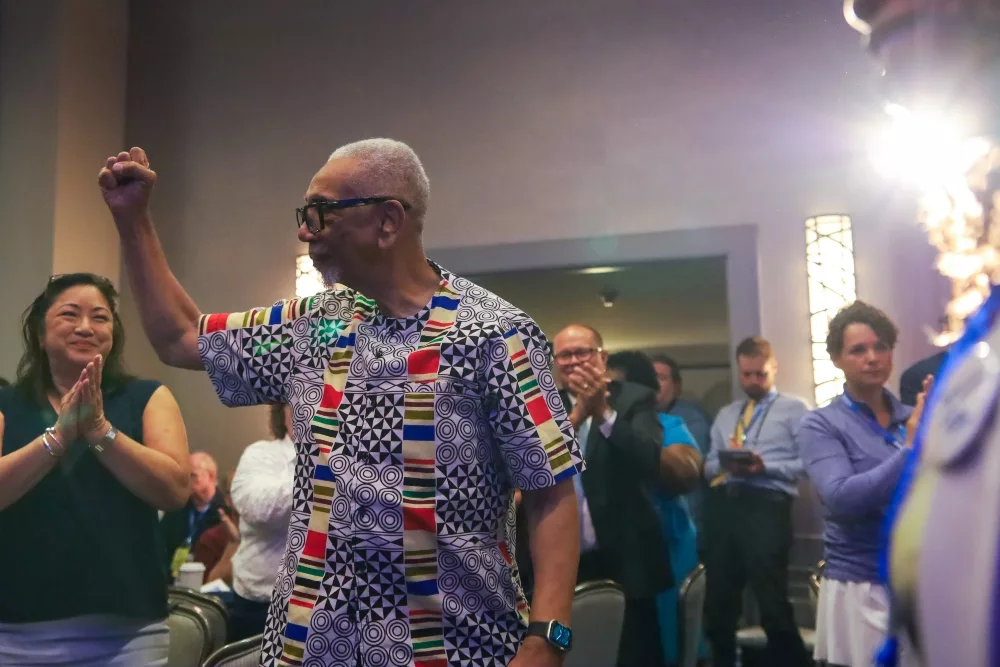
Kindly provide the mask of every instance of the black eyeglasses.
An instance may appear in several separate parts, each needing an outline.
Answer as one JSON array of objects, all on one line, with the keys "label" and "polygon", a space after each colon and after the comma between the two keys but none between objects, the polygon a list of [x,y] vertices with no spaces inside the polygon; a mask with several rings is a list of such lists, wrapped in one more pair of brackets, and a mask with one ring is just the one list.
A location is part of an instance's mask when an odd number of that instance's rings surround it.
[{"label": "black eyeglasses", "polygon": [[554,355],[555,359],[561,363],[568,363],[576,359],[582,362],[587,362],[597,353],[603,352],[602,348],[599,347],[595,348],[583,348],[568,350],[564,350]]},{"label": "black eyeglasses", "polygon": [[[296,208],[296,215],[297,229],[305,224],[309,232],[315,234],[324,228],[324,212],[327,212],[383,203],[390,201],[398,201],[406,212],[412,207],[407,202],[397,197],[378,196],[374,197],[354,198],[338,200],[318,200],[307,204],[302,207]],[[314,215],[309,212],[315,211]]]}]

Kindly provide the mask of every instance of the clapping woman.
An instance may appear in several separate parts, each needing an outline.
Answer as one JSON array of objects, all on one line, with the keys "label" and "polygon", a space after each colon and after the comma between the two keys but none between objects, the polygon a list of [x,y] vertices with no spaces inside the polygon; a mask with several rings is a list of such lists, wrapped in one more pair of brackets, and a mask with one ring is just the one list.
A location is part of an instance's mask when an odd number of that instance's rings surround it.
[{"label": "clapping woman", "polygon": [[187,501],[189,480],[187,439],[178,406],[170,391],[156,382],[132,378],[122,370],[124,332],[117,310],[117,292],[106,278],[82,273],[53,277],[23,315],[24,354],[19,364],[16,383],[0,390],[0,541],[0,664],[24,667],[66,665],[94,667],[166,664],[168,641],[165,573],[159,565],[157,544],[157,511],[180,507]]}]

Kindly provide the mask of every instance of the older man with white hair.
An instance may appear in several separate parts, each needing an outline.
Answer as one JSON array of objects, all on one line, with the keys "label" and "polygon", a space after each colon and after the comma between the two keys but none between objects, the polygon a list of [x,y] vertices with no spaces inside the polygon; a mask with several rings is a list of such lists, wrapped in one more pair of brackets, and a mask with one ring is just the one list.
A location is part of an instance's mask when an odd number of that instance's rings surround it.
[{"label": "older man with white hair", "polygon": [[202,534],[220,522],[219,510],[225,505],[225,500],[218,488],[218,468],[215,459],[204,451],[195,451],[189,455],[191,496],[183,508],[165,513],[160,519],[160,536],[163,564],[175,575],[179,567],[192,553]]},{"label": "older man with white hair", "polygon": [[[547,343],[537,325],[522,311],[426,259],[421,239],[430,186],[418,157],[405,143],[376,138],[340,147],[312,179],[297,215],[300,237],[331,289],[316,295],[242,313],[203,315],[169,270],[147,208],[156,175],[139,147],[107,159],[98,181],[118,228],[131,282],[147,334],[163,362],[183,368],[207,370],[222,401],[228,405],[286,402],[292,405],[298,462],[289,535],[264,634],[262,665],[412,665],[423,667],[558,665],[571,644],[570,609],[579,550],[578,521],[572,477],[583,469],[583,461],[552,377]],[[514,488],[522,489],[529,519],[535,588],[529,613],[514,559]]]}]

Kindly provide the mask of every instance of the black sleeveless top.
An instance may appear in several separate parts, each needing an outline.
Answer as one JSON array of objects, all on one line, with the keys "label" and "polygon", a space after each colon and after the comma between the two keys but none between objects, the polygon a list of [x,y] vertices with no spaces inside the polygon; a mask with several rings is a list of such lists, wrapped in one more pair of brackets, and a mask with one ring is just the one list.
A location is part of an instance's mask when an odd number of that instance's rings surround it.
[{"label": "black sleeveless top", "polygon": [[[115,614],[138,619],[161,620],[167,617],[167,580],[158,560],[158,512],[123,486],[84,443],[77,443],[52,471],[15,503],[0,512],[0,623],[23,623],[63,619],[88,614]],[[2,455],[7,455],[30,443],[56,421],[56,412],[13,386],[0,389],[0,411],[4,416]],[[143,438],[142,415],[151,395],[160,385],[156,381],[135,380],[104,396],[105,417],[120,431],[141,444]]]}]

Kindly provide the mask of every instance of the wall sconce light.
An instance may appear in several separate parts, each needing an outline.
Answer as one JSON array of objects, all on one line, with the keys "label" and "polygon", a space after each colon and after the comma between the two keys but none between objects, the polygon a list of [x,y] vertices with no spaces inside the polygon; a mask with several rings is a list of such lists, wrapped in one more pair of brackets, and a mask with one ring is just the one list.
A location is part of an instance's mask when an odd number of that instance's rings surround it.
[{"label": "wall sconce light", "polygon": [[826,339],[829,329],[829,323],[839,310],[856,300],[855,268],[851,219],[845,215],[823,215],[806,219],[806,250],[812,356],[815,401],[817,406],[825,405],[840,394],[844,376],[834,365],[826,349]]}]

